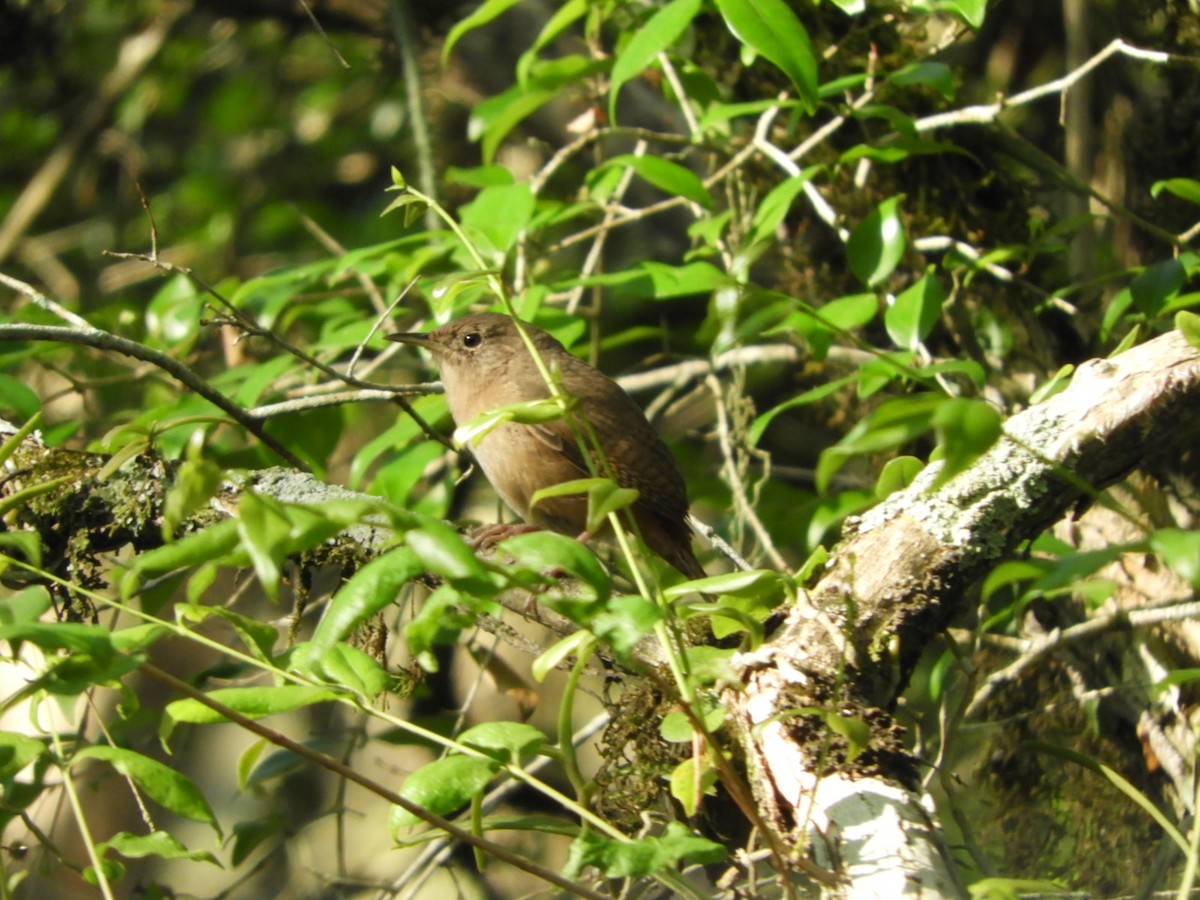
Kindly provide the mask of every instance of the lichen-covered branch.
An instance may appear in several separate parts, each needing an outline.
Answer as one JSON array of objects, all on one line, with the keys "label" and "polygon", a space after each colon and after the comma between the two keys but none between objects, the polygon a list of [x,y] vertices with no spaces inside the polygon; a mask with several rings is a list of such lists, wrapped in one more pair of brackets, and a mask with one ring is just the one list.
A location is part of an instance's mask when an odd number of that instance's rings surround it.
[{"label": "lichen-covered branch", "polygon": [[[1194,445],[1200,422],[1200,354],[1176,331],[1111,358],[1084,363],[1064,392],[1007,420],[1002,440],[967,471],[937,487],[938,464],[930,465],[911,486],[847,525],[847,534],[817,584],[768,643],[738,660],[742,684],[725,697],[740,722],[754,782],[760,801],[781,830],[792,833],[798,848],[813,844],[820,863],[839,865],[856,889],[884,896],[953,895],[958,890],[925,805],[916,794],[913,761],[903,752],[889,711],[905,685],[918,656],[964,607],[969,589],[1012,549],[1141,464]],[[848,763],[847,741],[825,727],[815,710],[856,719],[870,727],[869,747]]]}]

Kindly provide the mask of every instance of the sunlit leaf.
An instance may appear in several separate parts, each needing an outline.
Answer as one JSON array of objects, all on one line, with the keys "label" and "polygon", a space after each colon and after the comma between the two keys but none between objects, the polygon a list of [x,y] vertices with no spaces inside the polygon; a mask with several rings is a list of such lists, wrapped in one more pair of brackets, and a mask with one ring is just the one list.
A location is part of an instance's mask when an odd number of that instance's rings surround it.
[{"label": "sunlit leaf", "polygon": [[899,213],[900,197],[892,197],[884,201],[852,231],[846,245],[847,258],[852,272],[868,287],[875,287],[890,275],[902,257],[906,246],[905,232]]},{"label": "sunlit leaf", "polygon": [[504,722],[499,721],[479,724],[470,728],[458,735],[458,742],[483,752],[502,763],[519,762],[526,757],[538,753],[548,742],[544,734],[532,725],[516,722]]},{"label": "sunlit leaf", "polygon": [[732,32],[739,40],[783,70],[792,82],[809,111],[815,109],[817,97],[817,61],[807,32],[790,7],[782,0],[716,0],[716,6]]},{"label": "sunlit leaf", "polygon": [[467,33],[489,23],[520,2],[522,0],[485,0],[467,16],[455,24],[450,30],[446,37],[442,51],[442,64],[447,65],[451,53],[460,39]]},{"label": "sunlit leaf", "polygon": [[712,197],[700,178],[693,172],[682,165],[660,157],[645,155],[626,154],[613,158],[604,165],[609,166],[628,166],[644,179],[667,194],[682,196],[710,210],[715,205]]},{"label": "sunlit leaf", "polygon": [[1173,178],[1155,182],[1151,187],[1151,195],[1157,198],[1163,190],[1180,198],[1195,204],[1200,204],[1200,181],[1188,178]]},{"label": "sunlit leaf", "polygon": [[320,654],[326,652],[335,644],[344,639],[356,628],[376,613],[395,601],[402,587],[423,571],[423,564],[411,547],[404,546],[393,549],[368,563],[340,588],[331,600],[311,639]]},{"label": "sunlit leaf", "polygon": [[933,416],[933,422],[938,434],[943,463],[936,482],[940,484],[966,469],[993,446],[1002,435],[1002,417],[994,407],[984,401],[965,398],[952,398],[940,405]]},{"label": "sunlit leaf", "polygon": [[679,763],[668,778],[671,795],[680,803],[685,814],[690,817],[695,816],[703,797],[715,793],[713,789],[717,780],[717,772],[706,757],[698,759],[694,756],[690,756]]},{"label": "sunlit leaf", "polygon": [[96,759],[107,763],[123,775],[129,778],[150,798],[172,812],[191,820],[208,824],[221,834],[215,815],[203,795],[190,778],[175,769],[132,750],[104,745],[98,745],[81,749],[72,757],[71,764],[73,768],[86,759]]},{"label": "sunlit leaf", "polygon": [[[463,807],[482,791],[499,770],[499,764],[491,759],[456,754],[429,763],[412,772],[404,782],[399,792],[402,797],[431,812],[440,815],[450,814]],[[424,820],[402,808],[393,807],[389,820],[389,829],[398,841],[397,829],[419,824]]]},{"label": "sunlit leaf", "polygon": [[894,303],[887,308],[884,315],[885,326],[890,337],[897,346],[906,349],[915,349],[924,341],[940,318],[945,294],[938,280],[930,270],[922,278],[897,296]]},{"label": "sunlit leaf", "polygon": [[617,54],[610,74],[610,117],[615,122],[615,112],[617,97],[621,87],[628,81],[636,77],[653,63],[659,54],[669,48],[680,37],[700,11],[702,0],[672,0],[657,11],[637,29]]},{"label": "sunlit leaf", "polygon": [[702,863],[715,863],[725,858],[728,850],[722,845],[696,835],[683,822],[671,821],[661,836],[642,835],[636,840],[617,840],[601,835],[594,830],[582,833],[572,844],[563,874],[569,878],[579,878],[589,865],[610,878],[641,877],[674,867],[681,862]]}]

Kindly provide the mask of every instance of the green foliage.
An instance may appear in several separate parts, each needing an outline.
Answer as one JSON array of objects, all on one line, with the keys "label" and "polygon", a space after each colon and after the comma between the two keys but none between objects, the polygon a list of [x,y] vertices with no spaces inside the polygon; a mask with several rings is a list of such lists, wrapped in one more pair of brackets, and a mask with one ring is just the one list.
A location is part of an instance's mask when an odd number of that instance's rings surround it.
[{"label": "green foliage", "polygon": [[582,834],[571,846],[571,854],[564,873],[569,877],[579,877],[586,867],[593,866],[608,877],[621,878],[649,875],[683,861],[699,863],[715,863],[724,858],[726,851],[721,845],[693,834],[682,822],[671,822],[662,836],[643,838],[635,842],[619,841],[589,832]]},{"label": "green foliage", "polygon": [[[798,587],[821,573],[844,520],[911,485],[931,462],[935,490],[1000,445],[1005,417],[1060,392],[1078,366],[1175,327],[1200,347],[1194,226],[1200,183],[1170,149],[1195,145],[1169,123],[1195,120],[1177,71],[1145,60],[1108,59],[1136,101],[1079,124],[1014,80],[1063,67],[1020,7],[999,47],[983,0],[802,4],[771,0],[527,3],[486,0],[452,23],[443,9],[410,32],[439,44],[390,55],[400,27],[373,20],[250,20],[197,8],[176,21],[138,69],[123,69],[170,6],[99,1],[50,12],[26,3],[8,12],[27,29],[0,70],[0,272],[37,290],[5,282],[0,327],[72,327],[74,333],[0,334],[0,413],[25,425],[0,447],[6,478],[0,505],[0,645],[18,679],[0,705],[15,714],[0,737],[0,782],[8,824],[61,796],[63,772],[87,785],[76,820],[124,790],[232,838],[227,848],[192,849],[171,817],[83,836],[88,858],[43,859],[101,885],[179,892],[182,871],[231,867],[220,889],[288,857],[325,814],[409,841],[421,815],[390,805],[389,786],[297,813],[318,768],[377,760],[404,772],[400,795],[479,834],[505,826],[548,840],[580,884],[634,895],[652,889],[686,896],[725,848],[681,823],[675,800],[697,828],[731,789],[730,723],[714,694],[735,677],[733,662],[805,606]],[[447,519],[493,519],[459,488],[453,449],[429,436],[450,431],[444,398],[419,392],[385,406],[386,390],[429,379],[426,363],[382,337],[483,306],[519,312],[612,374],[632,376],[683,465],[693,509],[751,561],[737,572],[700,542],[711,577],[675,584],[633,545],[605,551],[556,533],[516,534],[482,555]],[[972,655],[977,645],[1029,640],[1021,629],[1049,603],[1095,611],[1131,589],[1108,567],[1145,557],[1189,591],[1200,585],[1200,549],[1191,523],[1168,523],[1160,497],[1140,509],[1092,492],[1135,532],[1085,548],[1047,536],[994,536],[1008,557],[985,576],[963,654],[924,652],[904,707],[923,756],[971,781],[957,717],[997,661]],[[598,766],[571,745],[576,696],[602,694],[619,725],[638,678],[654,665],[663,709]],[[88,498],[143,462],[157,460],[147,530],[46,505],[65,493]],[[1089,207],[1093,186],[1057,161],[1061,129],[1109,130],[1136,119],[1090,166],[1130,191]],[[801,725],[852,763],[879,767],[870,723],[851,710],[804,707]],[[532,496],[587,495],[589,532],[626,515],[639,496],[609,478],[580,478]],[[499,424],[551,422],[572,408],[569,396],[491,409],[452,435],[466,449]],[[29,480],[18,448],[36,431],[51,448],[105,454],[86,478],[72,469]],[[517,778],[556,814],[489,815],[486,788]],[[273,480],[282,462],[371,496],[314,500]],[[1138,26],[1147,45],[1191,59],[1186,26],[1169,10]],[[197,692],[143,703],[151,660]],[[514,594],[551,625],[570,633],[509,634]],[[924,647],[839,664],[878,668],[884,683]],[[1152,816],[1142,791],[1107,765],[1103,784]],[[1008,896],[1042,881],[975,879],[975,896]],[[209,790],[229,769],[253,810]],[[39,168],[61,150],[70,162],[35,196]],[[265,728],[232,755],[209,748],[250,726]],[[625,802],[647,816],[636,839],[614,812]],[[404,743],[438,749],[440,759],[383,757]],[[1183,666],[1156,679],[1161,694],[1195,677]],[[652,786],[631,802],[615,786],[637,777]],[[514,659],[484,629],[534,650]],[[855,628],[852,597],[827,627]],[[322,847],[320,880],[360,875],[332,867]],[[146,755],[155,735],[175,754],[162,762]],[[551,711],[558,728],[514,720]],[[155,260],[105,257],[155,247]],[[1177,114],[1148,113],[1156,97]]]}]

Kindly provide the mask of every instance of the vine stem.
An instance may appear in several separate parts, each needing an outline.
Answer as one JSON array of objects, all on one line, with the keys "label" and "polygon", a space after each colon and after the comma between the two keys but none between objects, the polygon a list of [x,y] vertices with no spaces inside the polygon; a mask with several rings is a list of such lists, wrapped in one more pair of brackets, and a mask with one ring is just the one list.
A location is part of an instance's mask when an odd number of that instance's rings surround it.
[{"label": "vine stem", "polygon": [[60,767],[63,777],[63,786],[74,814],[81,838],[86,848],[100,890],[106,900],[114,900],[114,895],[103,868],[102,860],[97,852],[96,845],[85,816],[83,806],[74,785],[65,756],[60,736],[56,729],[51,729],[50,735],[60,762]]}]

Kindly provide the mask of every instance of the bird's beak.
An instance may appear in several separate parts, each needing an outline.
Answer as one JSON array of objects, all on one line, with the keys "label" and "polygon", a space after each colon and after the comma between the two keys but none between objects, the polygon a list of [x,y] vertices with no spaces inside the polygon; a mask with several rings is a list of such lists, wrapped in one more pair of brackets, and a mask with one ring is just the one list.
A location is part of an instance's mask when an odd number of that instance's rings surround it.
[{"label": "bird's beak", "polygon": [[392,333],[384,336],[386,340],[423,347],[431,351],[437,348],[436,342],[430,340],[428,333]]}]

